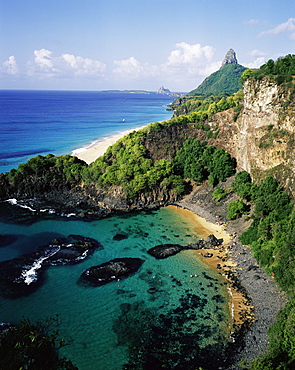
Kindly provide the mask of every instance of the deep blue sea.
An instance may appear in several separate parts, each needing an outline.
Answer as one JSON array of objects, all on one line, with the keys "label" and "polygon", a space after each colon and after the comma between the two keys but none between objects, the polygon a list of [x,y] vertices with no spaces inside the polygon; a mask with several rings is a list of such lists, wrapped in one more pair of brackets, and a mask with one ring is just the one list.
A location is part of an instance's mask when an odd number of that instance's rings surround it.
[{"label": "deep blue sea", "polygon": [[156,121],[161,121],[171,118],[172,113],[166,110],[166,106],[174,100],[170,96],[159,94],[127,93],[122,92],[52,91],[32,91],[0,90],[0,172],[6,172],[38,154],[45,155],[49,153],[56,155],[70,154],[73,150],[87,145],[94,141],[126,130],[140,127]]},{"label": "deep blue sea", "polygon": [[[101,220],[87,221],[51,215],[36,216],[28,210],[0,202],[0,236],[12,236],[9,243],[0,244],[0,262],[31,252],[37,247],[51,242],[54,238],[77,234],[97,239],[104,248],[97,251],[89,258],[74,266],[53,266],[47,269],[45,283],[35,292],[29,296],[16,299],[0,298],[0,322],[17,322],[25,317],[34,320],[51,317],[58,314],[61,325],[58,331],[64,336],[73,340],[72,344],[63,348],[60,353],[72,360],[80,370],[122,370],[127,363],[137,365],[131,369],[154,369],[154,358],[161,359],[167,369],[196,369],[190,354],[208,356],[208,361],[218,355],[216,347],[221,348],[228,340],[228,322],[230,318],[227,288],[222,277],[199,260],[195,251],[184,251],[168,259],[158,260],[148,254],[147,250],[156,245],[170,243],[185,245],[197,240],[195,221],[173,207],[163,208],[155,211],[116,216]],[[166,120],[172,116],[164,107],[172,101],[168,96],[121,93],[29,91],[1,91],[1,122],[1,172],[7,171],[35,155],[51,153],[57,155],[66,154],[95,140],[131,128],[139,127],[151,122]],[[78,284],[79,277],[85,269],[121,257],[140,257],[145,261],[138,272],[129,278],[98,287],[86,287]],[[127,239],[117,241],[112,238],[119,233],[128,235]]]}]

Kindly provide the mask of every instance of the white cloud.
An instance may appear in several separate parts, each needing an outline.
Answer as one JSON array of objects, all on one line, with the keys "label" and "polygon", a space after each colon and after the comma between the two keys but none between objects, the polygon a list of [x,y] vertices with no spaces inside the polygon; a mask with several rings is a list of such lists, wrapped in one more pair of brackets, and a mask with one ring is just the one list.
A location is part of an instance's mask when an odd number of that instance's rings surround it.
[{"label": "white cloud", "polygon": [[242,24],[249,25],[253,25],[261,23],[257,20],[255,19],[251,19],[247,21],[242,22],[244,23]]},{"label": "white cloud", "polygon": [[249,68],[258,68],[266,62],[264,57],[260,57],[256,58],[253,62],[249,63],[245,63],[244,65]]},{"label": "white cloud", "polygon": [[260,35],[262,36],[271,34],[276,35],[281,34],[285,34],[292,39],[294,39],[295,41],[295,18],[289,18],[286,22],[282,23],[271,29],[261,32]]},{"label": "white cloud", "polygon": [[80,56],[75,56],[71,54],[62,54],[61,58],[65,61],[67,69],[72,72],[77,76],[96,76],[100,75],[104,72],[105,68],[105,64],[99,61],[93,60],[89,58],[84,58]]},{"label": "white cloud", "polygon": [[36,50],[34,52],[35,57],[34,60],[36,64],[40,69],[49,71],[54,69],[53,67],[52,52],[43,48],[44,49]]},{"label": "white cloud", "polygon": [[168,58],[167,66],[186,65],[191,65],[193,64],[202,65],[212,59],[215,51],[214,47],[208,46],[203,47],[199,44],[190,45],[184,42],[176,44],[177,49],[172,51]]},{"label": "white cloud", "polygon": [[125,79],[135,79],[139,77],[141,73],[142,69],[142,67],[140,63],[137,59],[132,56],[130,58],[122,60],[115,60],[114,63],[117,67],[113,69],[113,73],[119,77],[123,77]]},{"label": "white cloud", "polygon": [[264,52],[256,49],[248,53],[248,55],[255,57],[260,57],[268,55]]},{"label": "white cloud", "polygon": [[2,71],[10,75],[16,75],[18,72],[19,71],[18,66],[16,60],[14,56],[10,56],[6,61],[2,63]]},{"label": "white cloud", "polygon": [[176,49],[171,52],[166,63],[162,65],[162,71],[167,74],[173,75],[177,78],[188,78],[186,77],[193,78],[199,75],[205,76],[215,71],[220,68],[221,62],[212,62],[213,57],[215,52],[214,48],[210,46],[205,46],[203,47],[199,44],[195,44],[193,45],[183,42],[176,44]]},{"label": "white cloud", "polygon": [[34,50],[34,59],[27,64],[27,74],[31,76],[46,77],[50,78],[52,77],[69,78],[74,76],[89,77],[101,77],[106,67],[104,63],[88,58],[84,58],[80,56],[76,56],[71,54],[54,55],[52,51],[44,49]]}]

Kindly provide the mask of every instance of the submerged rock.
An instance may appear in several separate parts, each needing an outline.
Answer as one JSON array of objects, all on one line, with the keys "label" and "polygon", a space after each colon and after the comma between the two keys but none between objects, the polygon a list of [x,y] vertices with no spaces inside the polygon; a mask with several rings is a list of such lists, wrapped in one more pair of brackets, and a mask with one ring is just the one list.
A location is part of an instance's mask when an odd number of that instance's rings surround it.
[{"label": "submerged rock", "polygon": [[93,239],[77,235],[71,235],[67,238],[54,240],[51,244],[37,248],[34,252],[9,260],[0,262],[0,294],[9,298],[18,298],[23,296],[27,296],[36,291],[43,281],[44,273],[46,266],[55,265],[59,265],[74,264],[78,263],[86,258],[98,248],[102,248],[100,243]]},{"label": "submerged rock", "polygon": [[116,234],[113,238],[113,240],[120,241],[128,238],[128,235],[124,234]]},{"label": "submerged rock", "polygon": [[139,258],[117,258],[97,266],[90,267],[82,273],[80,280],[89,284],[93,286],[100,286],[108,283],[112,281],[128,277],[138,271],[138,270],[145,261]]}]

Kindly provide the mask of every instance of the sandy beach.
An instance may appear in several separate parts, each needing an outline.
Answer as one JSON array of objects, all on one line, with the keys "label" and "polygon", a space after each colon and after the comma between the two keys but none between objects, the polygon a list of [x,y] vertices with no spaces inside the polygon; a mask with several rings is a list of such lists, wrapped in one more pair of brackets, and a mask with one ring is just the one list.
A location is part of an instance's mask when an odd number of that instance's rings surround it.
[{"label": "sandy beach", "polygon": [[[225,229],[223,225],[217,223],[213,223],[195,213],[190,210],[175,206],[167,206],[173,209],[192,221],[195,225],[194,231],[203,239],[205,239],[211,234],[224,241],[221,246],[215,249],[201,249],[195,252],[197,258],[207,265],[216,270],[221,274],[228,283],[229,301],[229,307],[231,314],[232,320],[229,324],[230,331],[233,332],[241,327],[246,319],[250,321],[253,319],[252,310],[253,312],[253,307],[243,293],[238,289],[233,286],[229,273],[235,271],[236,265],[234,261],[230,256],[229,252],[235,236],[229,234]],[[208,253],[213,257],[204,257]]]},{"label": "sandy beach", "polygon": [[[202,217],[198,219],[204,227],[208,225],[201,219],[220,227],[230,238],[230,242],[225,251],[225,260],[223,272],[230,270],[232,276],[229,278],[235,280],[238,289],[233,288],[229,292],[232,296],[230,300],[232,306],[234,321],[239,326],[244,320],[248,321],[248,312],[252,317],[242,332],[237,342],[238,346],[235,347],[235,362],[226,370],[235,370],[239,368],[238,364],[243,360],[250,361],[256,358],[267,351],[268,343],[268,330],[274,321],[279,310],[283,308],[287,301],[285,293],[280,291],[273,280],[272,276],[267,275],[264,271],[258,264],[251,251],[250,247],[242,244],[239,240],[239,235],[249,227],[251,221],[247,221],[246,217],[231,221],[226,220],[227,204],[236,199],[236,195],[233,193],[228,194],[227,198],[221,202],[214,202],[212,195],[214,189],[205,184],[198,188],[182,200],[176,203],[179,206],[190,211]],[[198,252],[202,251],[196,251],[204,262],[216,269],[216,262],[221,263],[215,258],[219,252],[215,250],[216,255],[211,258],[205,258]],[[232,179],[228,179],[221,187],[227,188],[230,186]]]},{"label": "sandy beach", "polygon": [[143,126],[135,128],[126,130],[117,133],[110,136],[104,137],[95,141],[84,147],[75,150],[70,154],[84,161],[88,164],[92,163],[94,161],[105,153],[109,146],[113,145],[115,143],[120,139],[126,135],[134,131],[137,131],[147,126]]}]

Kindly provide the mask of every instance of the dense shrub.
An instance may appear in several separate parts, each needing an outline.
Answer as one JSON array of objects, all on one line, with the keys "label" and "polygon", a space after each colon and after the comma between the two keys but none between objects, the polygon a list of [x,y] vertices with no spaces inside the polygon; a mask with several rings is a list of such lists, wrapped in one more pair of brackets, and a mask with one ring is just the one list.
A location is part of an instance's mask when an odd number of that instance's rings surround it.
[{"label": "dense shrub", "polygon": [[235,219],[240,217],[245,213],[247,212],[247,208],[245,203],[240,199],[238,199],[228,204],[227,217],[229,219]]},{"label": "dense shrub", "polygon": [[34,323],[26,318],[17,325],[9,330],[1,337],[0,350],[0,359],[1,357],[0,369],[23,369],[38,370],[42,369],[77,370],[77,367],[73,365],[71,361],[64,358],[60,358],[58,354],[58,350],[63,347],[70,344],[70,341],[60,337],[58,329],[59,324],[57,317],[44,320],[40,320]]}]

